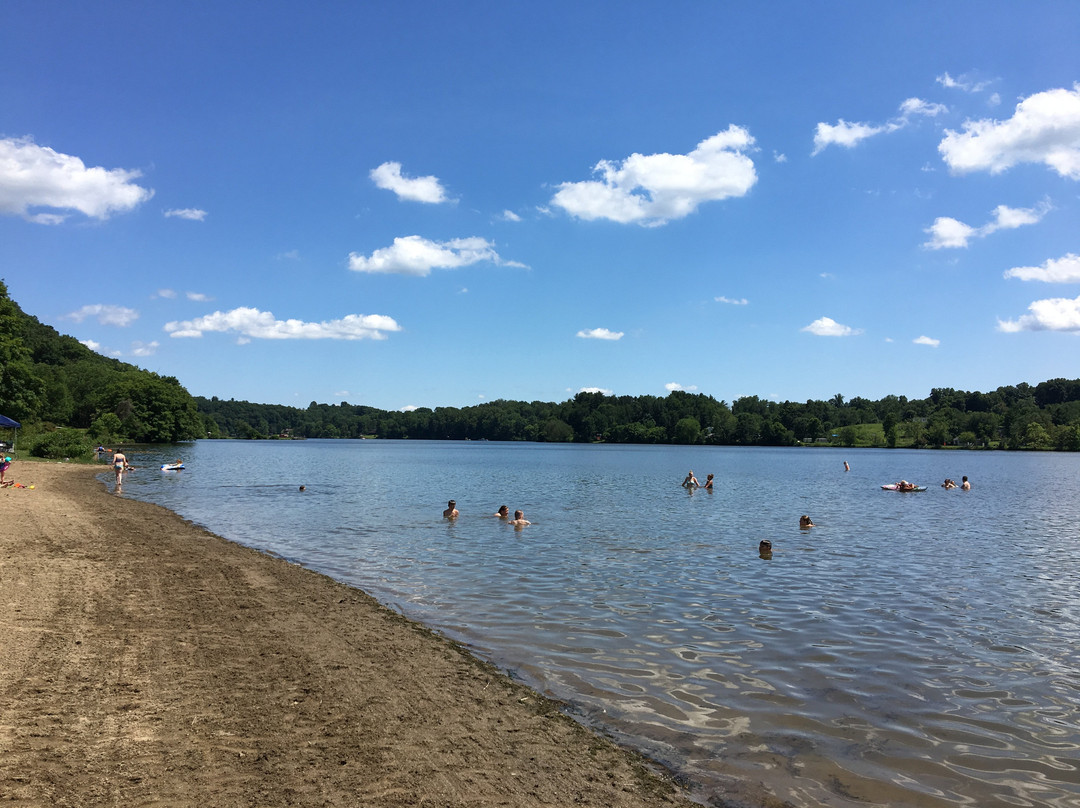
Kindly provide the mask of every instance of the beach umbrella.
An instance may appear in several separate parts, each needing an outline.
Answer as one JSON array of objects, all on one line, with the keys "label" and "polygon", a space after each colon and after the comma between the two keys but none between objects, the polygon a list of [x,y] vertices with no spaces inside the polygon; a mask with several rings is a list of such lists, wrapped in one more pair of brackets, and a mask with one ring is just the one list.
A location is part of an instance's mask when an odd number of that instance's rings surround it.
[{"label": "beach umbrella", "polygon": [[12,453],[14,456],[17,446],[17,430],[22,425],[18,422],[6,416],[0,415],[0,427],[5,428],[9,428],[14,430],[14,437],[12,445]]}]

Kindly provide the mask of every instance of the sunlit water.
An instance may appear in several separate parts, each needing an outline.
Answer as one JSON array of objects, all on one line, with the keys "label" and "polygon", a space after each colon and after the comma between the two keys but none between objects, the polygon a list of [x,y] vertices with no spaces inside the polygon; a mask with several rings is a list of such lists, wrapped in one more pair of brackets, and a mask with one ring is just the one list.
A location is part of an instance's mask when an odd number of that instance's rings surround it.
[{"label": "sunlit water", "polygon": [[[566,701],[577,715],[673,767],[694,783],[697,799],[785,800],[794,806],[1080,806],[1080,506],[1076,497],[1080,455],[928,451],[601,446],[397,441],[203,442],[158,452],[128,452],[140,470],[128,476],[124,494],[161,504],[225,537],[275,553],[362,588],[392,607],[453,637],[550,696]],[[689,493],[678,485],[688,471],[716,474],[716,491]],[[518,531],[492,516],[499,504],[522,509],[533,524]],[[900,494],[879,489],[901,477],[930,487],[924,493]],[[971,477],[971,492],[939,488],[944,477]],[[451,496],[462,514],[453,524],[440,516]],[[158,466],[181,456],[188,466],[183,472],[160,472]],[[758,557],[762,538],[773,542],[772,559]],[[805,512],[818,526],[803,532],[797,522]]]}]

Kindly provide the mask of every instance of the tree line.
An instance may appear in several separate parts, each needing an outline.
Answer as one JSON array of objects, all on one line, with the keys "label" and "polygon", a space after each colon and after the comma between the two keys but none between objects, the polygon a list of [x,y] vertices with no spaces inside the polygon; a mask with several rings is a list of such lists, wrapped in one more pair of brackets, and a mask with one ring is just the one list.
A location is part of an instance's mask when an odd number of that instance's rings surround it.
[{"label": "tree line", "polygon": [[617,396],[585,391],[562,403],[498,400],[464,408],[442,407],[391,412],[345,402],[335,405],[312,402],[305,408],[196,397],[197,407],[206,420],[210,437],[257,438],[363,438],[693,444],[786,446],[804,443],[852,446],[937,447],[1080,450],[1080,380],[1053,379],[1034,386],[1024,383],[987,393],[935,388],[925,400],[891,395],[875,401],[857,397],[846,401],[840,393],[827,401],[775,402],[748,395],[728,404],[709,395],[675,391],[666,396]]},{"label": "tree line", "polygon": [[45,457],[83,456],[94,442],[108,443],[122,440],[144,443],[167,443],[194,439],[205,435],[205,425],[193,398],[176,378],[159,375],[97,353],[26,313],[10,298],[5,282],[0,281],[0,413],[24,424],[22,439],[33,454]]},{"label": "tree line", "polygon": [[1080,450],[1080,380],[1052,379],[1033,386],[1023,383],[986,393],[934,388],[924,400],[892,395],[877,400],[837,395],[826,401],[777,402],[746,395],[729,404],[708,395],[677,391],[664,396],[616,396],[584,391],[563,402],[498,400],[468,407],[440,407],[391,412],[364,405],[310,403],[307,408],[191,396],[176,378],[159,375],[101,355],[25,313],[10,299],[6,285],[0,280],[0,413],[23,422],[32,453],[48,456],[77,456],[99,442],[169,443],[204,438],[358,438],[696,444],[787,446],[801,443],[855,446]]}]

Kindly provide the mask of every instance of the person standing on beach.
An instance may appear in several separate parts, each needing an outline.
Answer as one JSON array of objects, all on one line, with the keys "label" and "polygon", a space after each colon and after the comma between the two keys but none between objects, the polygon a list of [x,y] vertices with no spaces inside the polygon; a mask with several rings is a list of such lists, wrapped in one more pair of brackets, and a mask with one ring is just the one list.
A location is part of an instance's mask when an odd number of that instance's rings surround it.
[{"label": "person standing on beach", "polygon": [[443,517],[447,519],[455,519],[459,516],[459,512],[456,506],[456,502],[453,500],[449,500],[447,509],[444,510]]},{"label": "person standing on beach", "polygon": [[117,449],[113,456],[113,466],[116,477],[116,484],[115,488],[116,492],[122,492],[123,475],[128,467],[126,456]]}]

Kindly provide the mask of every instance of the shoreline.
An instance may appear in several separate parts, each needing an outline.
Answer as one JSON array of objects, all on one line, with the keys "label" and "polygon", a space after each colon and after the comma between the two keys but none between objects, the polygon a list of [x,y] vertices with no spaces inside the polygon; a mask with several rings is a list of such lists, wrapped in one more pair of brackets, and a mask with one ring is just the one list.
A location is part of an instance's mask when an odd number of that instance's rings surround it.
[{"label": "shoreline", "polygon": [[34,488],[2,489],[0,500],[0,602],[7,604],[0,621],[0,693],[0,795],[20,803],[78,806],[133,804],[412,806],[495,805],[519,806],[576,805],[621,808],[693,804],[659,765],[576,722],[554,703],[469,653],[464,647],[402,616],[355,588],[280,558],[224,539],[156,505],[111,494],[96,477],[101,467],[19,461],[8,476]]}]

